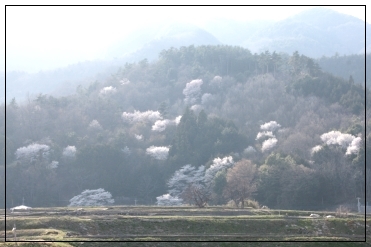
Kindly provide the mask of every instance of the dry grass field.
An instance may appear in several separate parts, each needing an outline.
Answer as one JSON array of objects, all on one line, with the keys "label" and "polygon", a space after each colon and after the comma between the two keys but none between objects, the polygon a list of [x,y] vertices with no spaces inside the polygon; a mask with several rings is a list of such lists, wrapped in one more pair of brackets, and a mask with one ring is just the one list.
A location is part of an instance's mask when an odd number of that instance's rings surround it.
[{"label": "dry grass field", "polygon": [[[174,246],[174,242],[158,243],[154,241],[178,241],[177,246],[188,246],[192,245],[209,246],[243,246],[247,243],[233,242],[229,241],[259,241],[250,244],[257,246],[330,246],[354,246],[363,245],[367,243],[348,241],[364,241],[366,237],[370,235],[370,219],[358,214],[337,215],[333,212],[314,212],[321,216],[317,218],[308,217],[313,212],[305,211],[283,210],[241,209],[221,207],[209,207],[200,209],[192,207],[171,207],[139,206],[133,207],[114,206],[110,207],[58,208],[36,208],[29,212],[17,212],[3,211],[1,222],[2,226],[1,239],[8,241],[1,244],[8,246],[141,246]],[[15,240],[12,228],[16,225],[17,242],[7,242]],[[190,243],[181,241],[219,241],[214,243],[207,242],[199,243]],[[334,215],[336,218],[326,218],[327,215]],[[267,241],[278,241],[281,243],[272,243]],[[330,242],[313,242],[311,241],[332,241]],[[113,243],[109,241],[118,241]]]}]

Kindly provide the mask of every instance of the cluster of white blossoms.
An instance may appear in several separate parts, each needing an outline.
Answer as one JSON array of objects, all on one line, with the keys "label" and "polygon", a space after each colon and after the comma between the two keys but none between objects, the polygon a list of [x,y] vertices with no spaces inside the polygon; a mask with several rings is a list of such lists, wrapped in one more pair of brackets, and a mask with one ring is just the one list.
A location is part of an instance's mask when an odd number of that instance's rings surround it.
[{"label": "cluster of white blossoms", "polygon": [[[152,129],[154,131],[161,132],[165,130],[168,125],[173,124],[173,122],[172,121],[168,119],[163,119],[165,120],[158,120],[153,124]],[[175,126],[175,123],[174,124]]]},{"label": "cluster of white blossoms", "polygon": [[175,121],[176,125],[178,125],[179,124],[182,117],[183,116],[179,116],[177,117],[176,117],[174,121]]},{"label": "cluster of white blossoms", "polygon": [[169,151],[169,147],[161,146],[150,146],[150,147],[146,149],[146,153],[152,157],[158,160],[166,160],[168,156]]},{"label": "cluster of white blossoms", "polygon": [[215,76],[214,77],[212,81],[213,82],[221,82],[222,81],[222,77],[217,75]]},{"label": "cluster of white blossoms", "polygon": [[[152,131],[163,132],[168,126],[173,125],[177,125],[180,123],[181,115],[172,120],[168,119],[163,119],[159,111],[152,111],[150,110],[145,112],[135,111],[133,113],[123,112],[122,117],[123,121],[130,123],[143,122],[151,122],[153,123],[152,127]],[[146,149],[146,154],[149,155],[155,159],[160,160],[166,160],[168,156],[169,147],[163,146],[151,146]],[[135,134],[135,138],[139,141],[143,139],[143,135]],[[125,151],[126,149],[122,150]]]},{"label": "cluster of white blossoms", "polygon": [[74,197],[69,200],[70,202],[71,203],[67,206],[100,206],[112,204],[114,203],[114,199],[112,199],[112,196],[110,192],[108,192],[101,188],[94,190],[86,190],[81,193],[81,194]]},{"label": "cluster of white blossoms", "polygon": [[199,184],[203,182],[204,180],[205,171],[205,167],[203,165],[198,167],[198,169],[195,167],[189,164],[188,164],[178,169],[174,174],[169,180],[167,184],[169,188],[169,191],[168,191],[171,196],[175,196],[179,197],[188,186],[192,184]]},{"label": "cluster of white blossoms", "polygon": [[123,121],[130,123],[143,122],[155,122],[162,119],[161,115],[159,111],[153,111],[149,110],[149,111],[142,112],[138,111],[134,111],[133,113],[123,112],[122,117]]},{"label": "cluster of white blossoms", "polygon": [[257,134],[256,140],[262,139],[263,138],[268,137],[270,138],[262,142],[262,152],[265,152],[271,149],[276,146],[278,141],[273,133],[273,132],[277,130],[282,126],[275,121],[271,121],[261,125],[260,128],[262,131]]},{"label": "cluster of white blossoms", "polygon": [[47,158],[49,154],[50,148],[48,145],[42,144],[34,143],[24,147],[18,148],[15,153],[16,158],[19,159],[23,159],[27,160],[31,162],[35,160],[40,153],[42,157],[43,158]]},{"label": "cluster of white blossoms", "polygon": [[111,86],[107,86],[109,87],[103,87],[105,88],[101,89],[99,94],[102,95],[106,95],[113,94],[117,92],[116,88]]},{"label": "cluster of white blossoms", "polygon": [[194,186],[201,189],[210,190],[212,182],[216,174],[223,169],[227,169],[233,166],[234,162],[232,156],[228,156],[223,158],[214,158],[213,163],[209,168],[205,170],[205,166],[202,165],[197,168],[189,164],[186,165],[177,170],[169,180],[167,184],[169,188],[168,193],[158,197],[156,197],[158,205],[178,205],[182,204],[182,199],[180,199],[185,190],[190,186]]},{"label": "cluster of white blossoms", "polygon": [[183,94],[185,95],[185,99],[184,100],[187,105],[192,105],[196,103],[200,98],[201,92],[201,86],[203,83],[202,79],[198,79],[194,80],[190,81],[192,82],[187,83],[185,88],[183,90]]},{"label": "cluster of white blossoms", "polygon": [[311,149],[311,153],[312,155],[317,152],[321,150],[323,147],[322,145],[318,145],[316,146]]},{"label": "cluster of white blossoms", "polygon": [[58,167],[59,163],[58,161],[52,161],[50,165],[48,166],[52,169],[54,169]]},{"label": "cluster of white blossoms", "polygon": [[265,140],[262,144],[262,152],[268,151],[269,150],[276,146],[278,141],[276,138],[272,138]]},{"label": "cluster of white blossoms", "polygon": [[164,194],[164,195],[157,197],[156,196],[157,201],[157,205],[160,206],[179,206],[183,204],[183,200],[182,199],[177,197],[178,196],[172,196],[169,194]]},{"label": "cluster of white blossoms", "polygon": [[130,83],[129,79],[125,78],[124,78],[118,82],[122,85],[125,85],[130,84]]},{"label": "cluster of white blossoms", "polygon": [[100,124],[97,120],[96,121],[95,119],[91,121],[88,128],[92,130],[98,130],[102,129],[101,125]]},{"label": "cluster of white blossoms", "polygon": [[273,138],[276,136],[270,131],[262,131],[264,132],[259,132],[257,135],[256,140],[263,139],[261,138],[268,137]]},{"label": "cluster of white blossoms", "polygon": [[[346,134],[342,133],[339,131],[331,131],[321,135],[320,137],[324,144],[329,146],[332,145],[338,145],[345,149],[346,147],[346,151],[345,155],[358,154],[360,148],[362,143],[362,139],[360,137],[356,137],[350,134]],[[311,153],[313,154],[321,150],[322,149],[322,145],[317,145],[311,149]]]},{"label": "cluster of white blossoms", "polygon": [[153,124],[152,129],[154,131],[160,132],[164,131],[167,127],[167,126],[174,125],[178,125],[180,121],[181,117],[180,115],[173,120],[167,119],[162,120],[158,120]]},{"label": "cluster of white blossoms", "polygon": [[244,149],[243,153],[244,151],[244,153],[249,155],[250,154],[256,153],[256,151],[254,147],[250,146],[249,146],[245,149]]},{"label": "cluster of white blossoms", "polygon": [[274,131],[281,127],[282,126],[275,121],[271,121],[269,122],[268,122],[260,126],[261,130],[268,131]]},{"label": "cluster of white blossoms", "polygon": [[327,145],[339,145],[343,147],[347,147],[355,138],[355,136],[348,134],[344,134],[339,131],[330,131],[330,132],[322,134],[321,136],[321,140]]},{"label": "cluster of white blossoms", "polygon": [[74,146],[67,146],[67,147],[63,149],[63,156],[70,157],[75,157],[76,151],[76,147]]},{"label": "cluster of white blossoms", "polygon": [[197,114],[204,108],[200,105],[198,104],[194,104],[196,105],[192,105],[190,108],[191,110]]},{"label": "cluster of white blossoms", "polygon": [[138,140],[142,140],[143,139],[143,135],[141,135],[135,134],[135,138]]},{"label": "cluster of white blossoms", "polygon": [[358,154],[360,148],[362,143],[362,139],[360,137],[356,137],[356,139],[355,137],[347,148],[346,155],[357,154]]},{"label": "cluster of white blossoms", "polygon": [[122,149],[121,150],[124,154],[129,155],[131,154],[131,150],[126,146]]},{"label": "cluster of white blossoms", "polygon": [[232,156],[228,156],[223,158],[222,159],[218,157],[213,160],[213,164],[205,171],[204,182],[206,184],[210,184],[213,179],[217,173],[218,172],[224,169],[227,169],[233,166],[234,163],[233,158]]},{"label": "cluster of white blossoms", "polygon": [[[47,162],[49,163],[46,167],[53,169],[57,168],[59,165],[59,161],[54,161],[56,160],[51,161],[49,160],[50,156],[51,149],[49,145],[43,144],[33,143],[29,145],[24,147],[18,148],[15,153],[16,158],[23,161],[28,163],[29,162],[38,161],[42,160],[43,162]],[[67,147],[63,149],[62,156],[69,157],[75,157],[76,151],[76,147],[74,146],[67,146]]]}]

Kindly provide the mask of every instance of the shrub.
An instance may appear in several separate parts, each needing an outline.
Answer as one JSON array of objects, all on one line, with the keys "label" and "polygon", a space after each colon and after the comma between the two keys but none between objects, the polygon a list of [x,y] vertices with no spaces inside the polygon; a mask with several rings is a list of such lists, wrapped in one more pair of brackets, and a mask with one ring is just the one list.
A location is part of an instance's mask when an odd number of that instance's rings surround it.
[{"label": "shrub", "polygon": [[257,201],[248,199],[244,201],[244,204],[248,207],[254,208],[255,209],[259,209],[260,207],[259,203]]},{"label": "shrub", "polygon": [[[244,202],[245,207],[250,207],[256,209],[260,209],[260,206],[258,202],[254,200],[249,199],[245,199]],[[240,207],[240,203],[241,205],[240,201],[237,206],[235,202],[236,201],[231,200],[224,206],[229,207],[238,207],[236,208]]]},{"label": "shrub", "polygon": [[341,205],[336,209],[336,216],[339,217],[343,217],[343,216],[347,217],[349,212],[350,212],[349,208],[345,206]]},{"label": "shrub", "polygon": [[156,196],[157,201],[157,205],[160,206],[178,206],[182,205],[183,200],[175,196],[174,197],[169,194],[164,194],[164,195],[157,197]]},{"label": "shrub", "polygon": [[225,206],[228,207],[238,207],[238,204],[237,206],[233,200],[229,200]]}]

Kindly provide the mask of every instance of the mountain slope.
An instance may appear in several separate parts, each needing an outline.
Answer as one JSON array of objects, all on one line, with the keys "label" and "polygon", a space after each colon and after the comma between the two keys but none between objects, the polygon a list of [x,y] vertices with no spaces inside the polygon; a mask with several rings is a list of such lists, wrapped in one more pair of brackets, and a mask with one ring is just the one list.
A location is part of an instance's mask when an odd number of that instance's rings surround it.
[{"label": "mountain slope", "polygon": [[162,26],[144,28],[132,34],[125,39],[118,42],[108,49],[105,54],[106,60],[96,61],[87,61],[65,67],[59,69],[32,74],[13,72],[8,72],[6,97],[8,102],[14,97],[21,101],[27,98],[27,94],[33,95],[41,93],[46,94],[51,94],[60,96],[75,93],[76,87],[80,84],[84,85],[107,76],[118,69],[119,67],[128,62],[130,63],[139,61],[145,59],[152,61],[158,58],[158,54],[163,50],[172,47],[178,48],[182,46],[195,45],[216,45],[220,43],[214,36],[204,30],[192,25],[181,23],[173,23]]},{"label": "mountain slope", "polygon": [[[176,22],[172,23],[162,23],[146,27],[139,29],[125,37],[125,38],[116,42],[107,49],[105,56],[106,59],[129,57],[132,58],[128,60],[138,60],[146,58],[150,60],[155,59],[162,49],[167,49],[172,46],[176,48],[181,46],[196,45],[209,45],[220,44],[220,42],[211,34],[203,29],[191,24]],[[141,56],[141,58],[136,59],[135,56]]]},{"label": "mountain slope", "polygon": [[[365,23],[361,20],[351,16],[341,14],[335,11],[323,8],[314,8],[273,24],[268,27],[259,30],[250,37],[241,43],[242,46],[249,49],[253,52],[261,52],[265,50],[284,52],[291,54],[297,50],[307,56],[317,58],[323,56],[331,56],[337,52],[340,54],[352,54],[364,52],[365,27]],[[366,42],[367,46],[371,43],[369,37]],[[371,25],[367,23],[367,30]]]},{"label": "mountain slope", "polygon": [[[64,206],[71,198],[87,189],[103,188],[111,193],[115,200],[125,197],[133,201],[138,198],[140,203],[153,204],[158,196],[169,193],[168,180],[184,166],[197,169],[197,173],[202,174],[204,169],[210,169],[207,177],[213,179],[223,163],[248,159],[258,167],[258,192],[254,199],[271,208],[290,209],[305,208],[310,209],[335,207],[348,201],[355,203],[354,196],[364,194],[362,177],[365,166],[364,153],[371,151],[362,149],[364,141],[371,141],[365,137],[364,101],[365,89],[361,86],[322,72],[312,59],[297,53],[292,56],[265,53],[261,55],[252,55],[249,50],[238,47],[220,46],[177,47],[163,52],[158,61],[151,63],[138,63],[130,64],[103,79],[88,86],[79,87],[76,94],[60,98],[41,95],[23,104],[18,104],[18,100],[6,105],[0,113],[1,123],[6,124],[6,136],[0,144],[2,160],[6,160],[7,202],[22,200],[23,195],[31,207]],[[222,205],[233,199],[223,193],[224,188],[222,183],[219,192],[213,190],[210,205]],[[5,137],[5,126],[0,134]]]},{"label": "mountain slope", "polygon": [[253,34],[260,30],[270,26],[275,21],[265,20],[240,21],[228,19],[214,19],[202,25],[202,28],[206,30],[216,37],[218,40],[224,44],[231,45],[235,45],[239,46],[246,40],[250,38]]},{"label": "mountain slope", "polygon": [[[171,47],[178,48],[182,46],[216,45],[221,44],[244,46],[253,53],[260,53],[266,50],[291,54],[296,50],[302,54],[314,58],[319,58],[323,56],[333,56],[336,52],[340,55],[358,54],[364,52],[364,22],[354,17],[346,15],[324,8],[315,8],[278,22],[262,21],[243,22],[219,19],[211,21],[201,28],[191,24],[179,23],[163,23],[143,28],[112,45],[105,53],[105,61],[84,62],[56,70],[43,72],[20,77],[7,77],[7,96],[9,100],[14,97],[20,100],[25,99],[28,92],[32,94],[56,92],[66,94],[74,93],[77,85],[98,79],[97,74],[108,74],[127,63],[137,62],[146,58],[150,61],[157,59],[160,52]],[[371,40],[367,38],[366,42],[367,48],[371,47]],[[352,72],[354,78],[361,77]],[[371,24],[366,24],[368,30]]]}]

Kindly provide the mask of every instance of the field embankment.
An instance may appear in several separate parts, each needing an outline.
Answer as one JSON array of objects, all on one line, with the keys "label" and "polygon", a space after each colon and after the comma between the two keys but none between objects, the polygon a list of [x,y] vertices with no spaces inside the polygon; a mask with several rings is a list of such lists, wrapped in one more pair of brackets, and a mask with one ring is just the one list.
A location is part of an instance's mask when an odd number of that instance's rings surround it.
[{"label": "field embankment", "polygon": [[[14,233],[12,229],[16,224],[17,241],[78,241],[66,243],[51,243],[47,245],[76,246],[87,241],[364,241],[366,237],[365,233],[370,236],[370,219],[365,220],[364,216],[350,213],[346,215],[337,215],[333,212],[315,212],[321,216],[317,218],[308,217],[312,212],[307,211],[246,209],[212,207],[200,209],[191,207],[131,207],[113,206],[115,207],[73,208],[40,208],[34,209],[30,212],[18,212],[14,213],[6,212],[6,220],[3,215],[2,226],[5,230],[0,235],[8,241],[14,241]],[[334,215],[336,218],[326,218],[327,215]],[[30,244],[18,242],[19,246]],[[306,243],[301,242],[300,246],[306,246]],[[37,245],[45,245],[48,243],[37,243]],[[263,247],[270,243],[261,243]],[[12,246],[12,243],[6,243],[7,246]],[[103,246],[101,242],[95,246]],[[341,244],[348,246],[346,242]],[[317,247],[319,243],[315,243]]]}]

